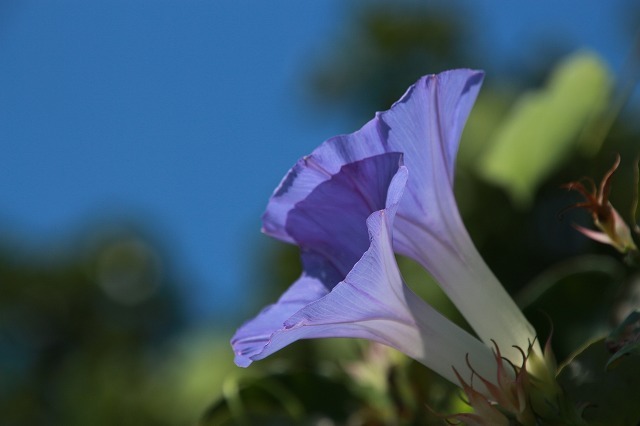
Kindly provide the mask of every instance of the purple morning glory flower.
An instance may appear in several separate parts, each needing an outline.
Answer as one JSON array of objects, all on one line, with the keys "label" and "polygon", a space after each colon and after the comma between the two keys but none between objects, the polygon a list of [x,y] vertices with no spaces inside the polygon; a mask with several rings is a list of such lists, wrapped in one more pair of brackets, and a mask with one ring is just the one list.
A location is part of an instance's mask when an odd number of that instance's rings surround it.
[{"label": "purple morning glory flower", "polygon": [[[535,339],[535,332],[484,262],[475,248],[462,222],[453,193],[454,165],[462,129],[480,87],[483,74],[472,70],[455,70],[420,78],[390,110],[378,114],[358,132],[329,139],[291,169],[272,196],[263,219],[265,233],[300,247],[304,273],[279,300],[242,326],[232,339],[237,365],[246,366],[301,338],[342,337],[366,338],[397,348],[452,381],[457,381],[451,366],[459,372],[470,372],[464,358],[468,354],[477,373],[484,377],[496,377],[496,360],[487,344],[494,340],[507,359],[519,360],[521,355],[512,345],[527,348]],[[479,340],[457,327],[409,290],[402,280],[394,256],[394,251],[415,259],[433,275],[479,336]]]}]

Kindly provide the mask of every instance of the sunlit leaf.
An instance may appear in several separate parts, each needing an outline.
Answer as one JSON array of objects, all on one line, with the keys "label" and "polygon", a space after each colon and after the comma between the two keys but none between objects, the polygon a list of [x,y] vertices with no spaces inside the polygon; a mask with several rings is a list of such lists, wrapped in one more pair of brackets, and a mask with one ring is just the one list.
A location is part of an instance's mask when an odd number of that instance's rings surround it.
[{"label": "sunlit leaf", "polygon": [[608,105],[612,87],[612,76],[603,61],[592,52],[579,52],[567,58],[556,67],[543,89],[524,94],[517,102],[510,113],[496,131],[490,143],[492,144],[479,164],[479,173],[487,180],[505,189],[515,203],[522,205],[531,201],[537,187],[545,177],[563,162],[579,145],[580,135]]}]

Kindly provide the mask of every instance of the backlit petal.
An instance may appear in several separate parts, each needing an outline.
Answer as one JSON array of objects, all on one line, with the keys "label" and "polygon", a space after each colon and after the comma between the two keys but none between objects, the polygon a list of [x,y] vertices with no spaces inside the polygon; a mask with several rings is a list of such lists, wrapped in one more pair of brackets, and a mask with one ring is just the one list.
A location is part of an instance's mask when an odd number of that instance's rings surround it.
[{"label": "backlit petal", "polygon": [[[327,140],[310,155],[299,161],[287,175],[273,195],[263,219],[263,228],[266,233],[285,241],[297,242],[287,225],[289,213],[320,184],[333,176],[343,165],[387,152],[398,152],[403,154],[404,163],[411,172],[394,224],[394,251],[413,258],[429,270],[480,337],[488,344],[492,340],[502,347],[507,358],[517,360],[521,354],[511,346],[528,347],[535,337],[535,332],[478,253],[462,222],[453,193],[453,181],[456,155],[463,126],[477,95],[483,76],[481,72],[469,70],[455,70],[420,78],[389,111],[379,113],[359,131]],[[539,351],[539,345],[534,343],[534,350]]]},{"label": "backlit petal", "polygon": [[[238,331],[233,343],[237,354],[236,362],[240,365],[247,365],[252,360],[261,359],[297,340],[305,338],[339,337],[366,338],[394,347],[428,366],[451,381],[456,380],[452,367],[470,374],[464,357],[468,354],[474,361],[474,368],[490,377],[495,377],[497,366],[492,353],[484,344],[455,325],[418,297],[403,283],[392,251],[391,226],[407,176],[406,169],[402,166],[393,179],[388,190],[386,208],[372,213],[366,221],[370,240],[369,248],[356,263],[346,277],[325,295],[303,307],[271,331],[252,338],[248,332],[258,328],[254,326],[255,321],[263,324],[272,310],[285,311],[283,304],[286,295],[269,311],[262,314]],[[298,291],[299,280],[290,291],[292,295]]]},{"label": "backlit petal", "polygon": [[343,166],[338,173],[320,184],[288,213],[289,221],[285,226],[289,229],[295,242],[300,245],[304,273],[277,302],[264,309],[257,317],[243,325],[236,333],[232,340],[237,365],[246,366],[260,355],[265,356],[283,346],[271,345],[270,353],[265,352],[273,334],[285,327],[285,322],[299,310],[328,294],[348,273],[369,247],[370,243],[366,220],[371,213],[385,208],[388,203],[396,205],[405,187],[407,170],[400,166],[401,154],[392,153],[375,156]]}]

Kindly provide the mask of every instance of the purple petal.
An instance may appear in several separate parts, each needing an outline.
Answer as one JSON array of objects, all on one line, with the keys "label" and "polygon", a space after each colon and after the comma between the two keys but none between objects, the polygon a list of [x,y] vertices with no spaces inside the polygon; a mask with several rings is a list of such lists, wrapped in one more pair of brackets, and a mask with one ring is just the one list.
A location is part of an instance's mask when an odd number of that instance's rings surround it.
[{"label": "purple petal", "polygon": [[371,214],[366,222],[371,241],[368,249],[342,282],[338,284],[327,294],[308,304],[292,315],[266,339],[261,336],[260,347],[253,346],[251,351],[239,353],[235,362],[243,366],[254,360],[261,359],[297,340],[305,338],[344,337],[369,339],[394,347],[428,366],[451,381],[456,381],[452,366],[467,376],[471,374],[465,362],[465,356],[469,354],[478,373],[491,377],[496,376],[496,362],[489,348],[445,318],[417,296],[403,283],[393,254],[391,238],[391,226],[406,179],[406,169],[400,168],[389,189],[386,208]]},{"label": "purple petal", "polygon": [[369,240],[366,223],[367,217],[373,212],[385,208],[389,185],[398,170],[401,155],[395,153],[374,156],[343,166],[338,173],[319,185],[303,200],[297,203],[288,215],[285,229],[302,251],[303,270],[309,275],[319,278],[329,289],[344,278],[369,246]]},{"label": "purple petal", "polygon": [[452,186],[455,158],[463,126],[477,95],[483,76],[481,72],[463,69],[423,77],[388,111],[380,113],[360,130],[352,134],[339,136],[329,139],[308,156],[302,159],[290,170],[272,196],[263,219],[263,230],[268,234],[285,241],[295,242],[285,226],[288,213],[318,185],[332,176],[345,164],[387,152],[400,152],[405,154],[404,163],[412,173],[398,214],[421,222],[428,218],[433,193],[439,185]]},{"label": "purple petal", "polygon": [[291,235],[301,248],[304,273],[281,298],[277,303],[266,308],[258,316],[241,327],[231,341],[236,353],[236,364],[246,366],[254,359],[259,359],[283,346],[271,345],[271,351],[265,351],[273,334],[284,327],[285,322],[300,309],[328,294],[335,285],[342,280],[370,246],[366,221],[371,212],[382,210],[389,205],[396,205],[404,188],[407,174],[406,168],[400,166],[401,154],[391,153],[372,157],[343,166],[338,173],[320,184],[288,214],[289,218],[286,227],[291,230]]},{"label": "purple petal", "polygon": [[421,362],[452,382],[456,382],[452,366],[467,376],[471,374],[464,358],[469,355],[477,372],[491,378],[496,377],[497,367],[492,351],[477,339],[458,327],[413,293],[403,282],[392,250],[391,229],[396,206],[392,205],[387,209],[373,213],[367,222],[371,238],[371,246],[343,281],[324,297],[306,306],[286,321],[284,329],[274,334],[265,351],[270,353],[296,340],[305,338],[344,337],[369,339],[395,348]]},{"label": "purple petal", "polygon": [[293,167],[272,196],[263,219],[263,232],[282,240],[294,243],[299,242],[292,233],[297,228],[287,226],[291,211],[317,187],[339,171],[343,165],[388,152],[402,152],[404,163],[411,174],[394,223],[394,250],[417,260],[432,274],[481,338],[487,343],[492,339],[507,352],[506,357],[518,359],[518,350],[509,348],[515,344],[524,349],[535,336],[535,332],[485,263],[477,251],[462,222],[453,192],[453,181],[456,155],[462,130],[479,90],[484,75],[480,72],[462,69],[423,77],[388,111],[380,113],[357,132],[329,139]]},{"label": "purple petal", "polygon": [[329,291],[325,285],[317,279],[303,274],[281,297],[278,302],[263,309],[257,316],[240,327],[232,339],[231,343],[235,353],[235,362],[238,366],[247,367],[255,359],[261,359],[265,357],[264,351],[274,333],[278,330],[283,328],[285,321],[305,306],[325,296]]}]

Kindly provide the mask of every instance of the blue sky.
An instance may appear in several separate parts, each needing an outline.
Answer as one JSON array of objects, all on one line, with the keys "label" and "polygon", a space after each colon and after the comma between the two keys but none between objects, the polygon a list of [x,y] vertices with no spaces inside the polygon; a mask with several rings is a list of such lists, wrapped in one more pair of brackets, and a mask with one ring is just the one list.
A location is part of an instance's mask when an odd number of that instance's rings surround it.
[{"label": "blue sky", "polygon": [[[260,216],[273,189],[294,161],[331,135],[355,130],[354,125],[318,112],[305,101],[302,86],[311,66],[323,58],[348,22],[349,9],[360,3],[355,1],[141,0],[2,0],[0,12],[0,232],[33,248],[44,248],[73,237],[84,227],[116,218],[130,218],[145,225],[168,250],[177,276],[185,278],[183,286],[196,317],[206,318],[237,311],[257,275],[251,263],[266,238],[259,234]],[[486,0],[482,2],[452,2],[461,5],[478,33],[471,42],[489,68],[496,62],[533,63],[533,39],[564,40],[572,45],[590,47],[603,55],[618,70],[632,43],[621,24],[626,0],[603,2],[578,0],[533,2]]]}]

